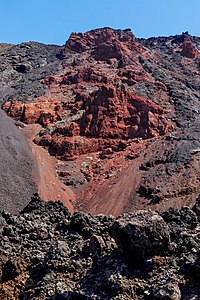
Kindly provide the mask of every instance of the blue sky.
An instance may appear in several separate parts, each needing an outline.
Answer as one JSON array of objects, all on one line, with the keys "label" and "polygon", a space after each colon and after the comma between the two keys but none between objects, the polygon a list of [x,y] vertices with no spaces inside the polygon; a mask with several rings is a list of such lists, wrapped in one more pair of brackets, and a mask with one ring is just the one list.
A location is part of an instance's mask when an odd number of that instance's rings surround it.
[{"label": "blue sky", "polygon": [[120,29],[131,28],[134,34],[138,37],[147,37],[179,34],[184,31],[189,31],[190,34],[200,36],[200,0],[118,0],[39,0],[1,0],[0,13],[0,42],[15,43],[19,43],[25,41],[35,41],[53,44],[64,44],[71,32],[84,32],[93,29],[103,27],[110,27]]}]

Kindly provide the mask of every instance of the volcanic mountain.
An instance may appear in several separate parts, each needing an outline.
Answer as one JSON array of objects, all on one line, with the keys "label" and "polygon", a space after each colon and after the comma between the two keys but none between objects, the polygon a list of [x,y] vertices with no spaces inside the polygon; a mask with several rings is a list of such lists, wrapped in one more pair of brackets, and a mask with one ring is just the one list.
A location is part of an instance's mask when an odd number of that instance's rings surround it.
[{"label": "volcanic mountain", "polygon": [[[0,45],[0,70],[1,74],[0,93],[3,110],[11,117],[21,124],[28,124],[24,129],[20,129],[28,138],[38,163],[38,151],[44,151],[53,161],[53,167],[57,175],[53,182],[47,177],[45,183],[39,186],[40,195],[45,200],[61,199],[68,208],[93,213],[111,214],[116,216],[123,212],[129,212],[148,207],[162,211],[171,207],[194,206],[199,195],[200,125],[199,113],[200,109],[199,99],[200,75],[200,38],[192,36],[187,32],[175,36],[144,39],[137,39],[129,29],[121,30],[102,28],[83,33],[72,33],[64,46],[47,45],[31,42],[18,45]],[[40,178],[45,177],[45,166],[48,171],[50,161],[44,160],[44,169],[40,169]],[[48,184],[52,186],[52,196],[41,190]],[[53,193],[53,183],[57,193]],[[64,188],[65,195],[60,195]]]}]

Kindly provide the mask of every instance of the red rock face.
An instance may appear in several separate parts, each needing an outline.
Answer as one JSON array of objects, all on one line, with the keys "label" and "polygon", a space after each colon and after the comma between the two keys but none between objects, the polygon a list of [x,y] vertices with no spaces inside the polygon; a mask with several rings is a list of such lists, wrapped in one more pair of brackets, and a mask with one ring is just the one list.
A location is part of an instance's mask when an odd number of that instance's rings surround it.
[{"label": "red rock face", "polygon": [[120,59],[124,56],[128,56],[128,51],[133,51],[138,54],[141,54],[143,51],[139,44],[136,41],[135,37],[130,30],[118,30],[114,31],[109,28],[103,28],[105,29],[96,30],[88,32],[84,34],[80,33],[72,33],[68,41],[66,43],[62,55],[65,55],[69,50],[80,53],[86,51],[90,51],[92,56],[97,60],[104,61],[110,59]]},{"label": "red rock face", "polygon": [[35,103],[24,103],[21,101],[15,100],[9,101],[4,103],[2,107],[7,113],[9,116],[17,120],[19,120],[25,123],[30,124],[38,123],[45,127],[54,122],[61,120],[63,111],[62,103],[54,99],[50,99],[43,97],[39,97]]},{"label": "red rock face", "polygon": [[170,129],[170,125],[163,116],[163,111],[161,107],[148,100],[138,96],[134,92],[130,93],[116,90],[113,86],[101,86],[98,91],[93,94],[86,102],[85,107],[85,112],[80,121],[80,131],[82,135],[108,138],[117,138],[132,139],[138,137],[140,137],[144,139],[165,134]]},{"label": "red rock face", "polygon": [[185,57],[191,59],[197,59],[200,55],[200,51],[199,53],[198,47],[194,40],[193,39],[188,33],[187,31],[180,36],[176,37],[173,41],[177,44],[177,48],[173,49],[176,51],[181,54],[182,57]]},{"label": "red rock face", "polygon": [[193,59],[199,56],[199,52],[196,48],[195,46],[189,38],[186,38],[183,43],[182,45],[182,49],[180,53],[181,53],[182,56]]},{"label": "red rock face", "polygon": [[96,92],[91,93],[89,96],[83,95],[80,106],[84,107],[83,111],[76,114],[72,117],[70,122],[70,118],[56,125],[50,135],[48,134],[36,139],[36,142],[42,145],[48,146],[57,157],[63,159],[67,159],[84,154],[94,152],[100,151],[108,147],[118,149],[117,145],[121,139],[125,141],[132,139],[139,138],[146,139],[163,135],[169,132],[173,128],[163,115],[163,109],[151,101],[141,97],[132,92],[119,91],[111,85],[101,85]]}]

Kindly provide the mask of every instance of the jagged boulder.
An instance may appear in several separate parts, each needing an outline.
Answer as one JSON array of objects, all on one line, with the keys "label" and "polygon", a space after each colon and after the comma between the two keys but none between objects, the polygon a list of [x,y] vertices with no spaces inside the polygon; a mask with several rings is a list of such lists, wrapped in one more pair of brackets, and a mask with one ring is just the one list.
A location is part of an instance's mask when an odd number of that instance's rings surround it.
[{"label": "jagged boulder", "polygon": [[149,257],[166,252],[168,250],[170,242],[170,233],[169,228],[167,224],[160,215],[153,211],[149,210],[147,211],[138,211],[131,214],[127,214],[123,215],[116,219],[111,228],[111,234],[114,238],[117,244],[119,249],[129,261],[136,262],[139,258],[139,260],[143,260]]},{"label": "jagged boulder", "polygon": [[185,39],[181,47],[182,47],[182,49],[180,53],[183,57],[187,57],[188,58],[193,59],[199,56],[199,52],[195,46],[190,39],[191,38],[185,38]]}]

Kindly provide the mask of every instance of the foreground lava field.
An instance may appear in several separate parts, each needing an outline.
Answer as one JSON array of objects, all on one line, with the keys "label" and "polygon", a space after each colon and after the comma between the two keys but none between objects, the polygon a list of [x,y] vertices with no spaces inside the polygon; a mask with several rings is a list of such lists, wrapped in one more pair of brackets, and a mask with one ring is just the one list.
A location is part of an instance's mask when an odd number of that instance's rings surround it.
[{"label": "foreground lava field", "polygon": [[1,289],[0,294],[2,299],[9,300],[21,299],[26,300],[34,299],[41,300],[79,299],[126,300],[132,299],[165,300],[198,300],[200,295],[199,277],[200,273],[200,213],[199,206],[195,206],[192,210],[188,208],[183,208],[179,210],[171,209],[167,212],[159,213],[149,210],[142,210],[120,216],[116,219],[110,216],[100,215],[94,216],[79,212],[71,215],[61,202],[43,202],[35,195],[29,204],[17,215],[3,213],[0,220],[2,234],[0,251]]}]

